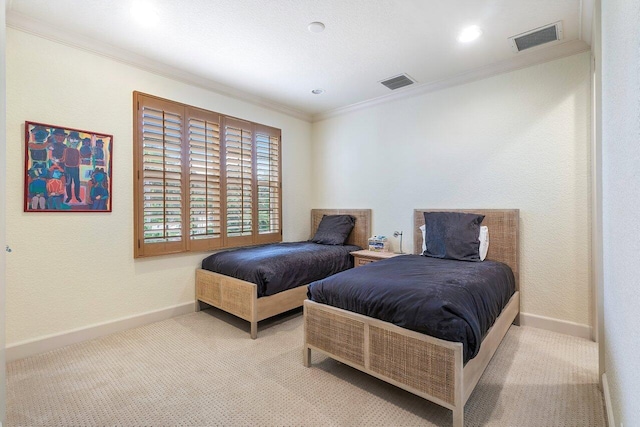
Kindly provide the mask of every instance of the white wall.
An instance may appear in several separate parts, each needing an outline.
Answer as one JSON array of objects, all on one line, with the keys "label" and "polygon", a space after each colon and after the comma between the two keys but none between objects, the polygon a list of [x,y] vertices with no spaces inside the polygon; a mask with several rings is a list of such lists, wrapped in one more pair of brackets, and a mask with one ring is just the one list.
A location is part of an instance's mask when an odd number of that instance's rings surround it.
[{"label": "white wall", "polygon": [[640,205],[640,73],[640,1],[611,0],[602,2],[602,153],[603,195],[603,241],[605,348],[605,369],[608,382],[616,425],[633,426],[640,422],[640,373],[637,355],[640,351],[640,330],[638,326],[638,308],[640,304],[640,223],[637,218]]},{"label": "white wall", "polygon": [[375,106],[315,123],[313,128],[314,206],[373,208],[373,233],[391,236],[394,230],[405,231],[405,251],[411,250],[412,216],[414,208],[519,208],[521,223],[521,284],[523,312],[579,324],[587,331],[590,324],[590,207],[589,203],[590,121],[590,54],[585,53],[432,93]]},{"label": "white wall", "polygon": [[594,298],[594,336],[598,344],[598,358],[599,378],[602,379],[605,367],[605,361],[604,304],[604,293],[602,231],[602,91],[602,60],[601,37],[601,0],[595,0],[593,10],[592,37],[592,109],[593,118],[592,123],[592,161],[591,165],[592,175],[592,266]]},{"label": "white wall", "polygon": [[[0,308],[0,426],[5,422],[6,408],[5,348],[5,309],[6,253],[3,249],[6,243],[5,232],[5,191],[1,191],[0,194]],[[0,0],[0,95],[0,114],[0,185],[6,182],[6,110],[5,84],[6,86],[5,59],[5,0]]]},{"label": "white wall", "polygon": [[[56,43],[9,28],[7,34],[7,141],[7,238],[13,249],[7,268],[7,342],[9,346],[91,325],[195,301],[194,272],[204,254],[177,255],[133,260],[132,92],[136,90],[276,127],[282,129],[283,162],[284,240],[308,239],[311,183],[308,171],[310,167],[310,123],[163,77],[93,54]],[[23,213],[24,124],[26,120],[113,134],[113,212],[97,214],[79,213]]]}]

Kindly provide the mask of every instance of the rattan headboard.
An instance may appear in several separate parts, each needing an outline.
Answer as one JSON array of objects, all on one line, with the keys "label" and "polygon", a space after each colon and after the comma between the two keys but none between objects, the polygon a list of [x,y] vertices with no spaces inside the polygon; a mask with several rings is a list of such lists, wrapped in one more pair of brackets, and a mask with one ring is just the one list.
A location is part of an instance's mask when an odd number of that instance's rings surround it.
[{"label": "rattan headboard", "polygon": [[364,248],[368,248],[368,241],[371,231],[371,209],[311,209],[311,238],[315,233],[323,215],[329,215],[348,214],[354,216],[356,219],[355,225],[346,242],[348,244],[356,245]]},{"label": "rattan headboard", "polygon": [[519,290],[519,209],[414,209],[414,253],[420,254],[422,245],[422,234],[419,227],[424,224],[423,212],[451,212],[474,213],[486,215],[481,225],[489,226],[489,248],[486,260],[488,259],[502,262],[510,266],[514,274],[516,282],[516,290]]}]

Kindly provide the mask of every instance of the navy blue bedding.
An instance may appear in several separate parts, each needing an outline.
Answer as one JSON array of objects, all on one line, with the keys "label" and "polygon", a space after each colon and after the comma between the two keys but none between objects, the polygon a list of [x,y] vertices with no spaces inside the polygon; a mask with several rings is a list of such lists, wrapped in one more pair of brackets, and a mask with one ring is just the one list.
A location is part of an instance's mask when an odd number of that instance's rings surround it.
[{"label": "navy blue bedding", "polygon": [[445,340],[463,343],[463,358],[465,363],[478,353],[482,339],[515,292],[515,280],[512,270],[505,264],[494,261],[472,262],[433,258],[417,255],[404,255],[372,263],[314,282],[309,286],[308,295],[311,300],[386,321],[401,327],[430,335]]},{"label": "navy blue bedding", "polygon": [[202,260],[202,268],[253,283],[258,284],[258,297],[267,296],[289,289],[308,284],[312,282],[353,267],[353,258],[349,253],[362,248],[352,245],[324,245],[311,242],[286,242],[243,248],[216,253]]}]

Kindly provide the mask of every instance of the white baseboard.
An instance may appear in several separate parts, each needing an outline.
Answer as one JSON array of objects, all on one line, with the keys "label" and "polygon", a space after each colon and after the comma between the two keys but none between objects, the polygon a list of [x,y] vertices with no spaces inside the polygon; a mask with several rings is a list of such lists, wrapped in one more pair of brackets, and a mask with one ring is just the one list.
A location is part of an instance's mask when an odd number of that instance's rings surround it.
[{"label": "white baseboard", "polygon": [[185,314],[191,313],[195,311],[195,302],[189,302],[170,307],[88,326],[60,333],[45,336],[12,344],[6,347],[6,361],[10,362],[77,343],[101,337],[118,332],[145,325]]},{"label": "white baseboard", "polygon": [[520,325],[525,326],[529,326],[578,337],[592,340],[592,327],[588,325],[571,322],[547,317],[528,313],[520,312]]},{"label": "white baseboard", "polygon": [[[12,344],[6,347],[6,361],[10,362],[73,344],[97,338],[118,332],[192,312],[196,310],[194,301],[166,308],[118,319],[73,330]],[[591,339],[591,326],[520,312],[520,325],[529,326],[588,339]]]},{"label": "white baseboard", "polygon": [[602,385],[606,411],[608,422],[608,427],[615,427],[615,420],[612,407],[611,400],[610,392],[607,378],[606,373],[602,373]]}]

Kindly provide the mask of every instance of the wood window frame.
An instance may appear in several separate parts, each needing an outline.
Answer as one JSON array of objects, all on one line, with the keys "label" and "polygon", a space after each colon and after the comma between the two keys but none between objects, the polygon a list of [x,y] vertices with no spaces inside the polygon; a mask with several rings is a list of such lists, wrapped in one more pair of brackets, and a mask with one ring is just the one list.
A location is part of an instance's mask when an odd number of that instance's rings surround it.
[{"label": "wood window frame", "polygon": [[[134,160],[133,164],[134,220],[134,258],[189,252],[199,252],[282,241],[282,157],[281,130],[268,126],[134,91],[133,96],[133,146]],[[191,233],[194,192],[190,176],[195,174],[193,164],[203,162],[194,159],[198,154],[193,154],[190,133],[194,121],[205,122],[205,141],[209,123],[214,130],[217,122],[218,130],[219,175],[216,179],[219,183],[219,236],[198,234],[203,238],[194,238]],[[228,236],[227,219],[227,147],[226,126],[240,126],[251,132],[251,145],[250,186],[240,185],[244,196],[250,188],[250,234]],[[172,171],[172,175],[181,179],[171,179],[174,193],[179,180],[180,194],[180,237],[171,237],[176,241],[167,241],[168,237],[145,238],[145,215],[159,217],[159,232],[166,236],[170,227],[167,221],[167,211],[171,209],[172,218],[177,217],[177,208],[168,208],[166,171],[167,163],[165,137],[165,114],[172,117],[179,117],[180,126],[172,125],[170,131],[174,133],[177,126],[180,130],[180,173]],[[273,144],[278,145],[275,157],[269,150],[267,171],[269,191],[268,231],[261,231],[259,220],[257,145],[258,135],[266,136],[271,150]],[[145,145],[142,111],[146,109],[162,112],[162,136],[154,140],[159,145],[150,149],[162,152],[162,171],[146,169],[144,161],[148,158],[149,145]],[[160,207],[154,207],[147,198],[148,205],[145,209],[145,197],[149,195],[149,187],[161,187],[157,194],[161,197]],[[209,184],[205,176],[205,233],[217,227],[209,228]],[[208,169],[207,146],[205,142],[205,174],[209,174]],[[247,167],[241,163],[239,167],[245,172],[241,180],[244,185]],[[245,200],[241,198],[240,209],[244,209]],[[155,173],[155,178],[147,178],[149,173]],[[273,175],[277,175],[277,183],[272,180]],[[194,178],[193,182],[203,182]],[[243,151],[245,160],[249,159]],[[153,185],[149,180],[156,180]],[[272,201],[271,194],[276,195]],[[215,166],[215,156],[212,161]]]}]

